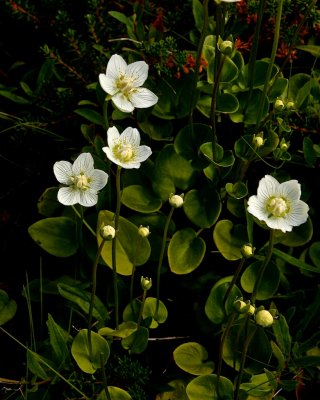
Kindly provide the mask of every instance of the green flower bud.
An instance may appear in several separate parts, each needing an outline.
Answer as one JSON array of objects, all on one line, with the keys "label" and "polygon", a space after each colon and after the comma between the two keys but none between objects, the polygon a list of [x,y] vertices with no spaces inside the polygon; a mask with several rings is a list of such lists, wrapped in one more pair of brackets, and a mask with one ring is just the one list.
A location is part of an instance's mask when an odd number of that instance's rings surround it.
[{"label": "green flower bud", "polygon": [[280,143],[279,148],[280,146],[281,151],[287,151],[290,145],[290,142],[286,142],[284,138],[283,138]]},{"label": "green flower bud", "polygon": [[246,313],[248,308],[246,303],[242,300],[238,299],[240,300],[236,300],[233,304],[233,307],[235,311],[241,314]]},{"label": "green flower bud", "polygon": [[292,110],[295,109],[295,103],[292,101],[288,101],[286,105],[286,106],[288,110]]},{"label": "green flower bud", "polygon": [[273,323],[273,317],[271,313],[269,311],[265,310],[261,310],[257,312],[255,316],[255,320],[256,324],[264,328],[270,327]]},{"label": "green flower bud", "polygon": [[141,276],[141,286],[144,291],[145,291],[149,290],[152,286],[152,279],[150,278],[148,278]]},{"label": "green flower bud", "polygon": [[182,206],[184,202],[183,198],[183,194],[181,195],[177,195],[171,194],[169,198],[169,202],[172,207],[178,208],[182,207]]},{"label": "green flower bud", "polygon": [[100,234],[104,240],[110,241],[111,240],[115,237],[115,228],[110,225],[102,225],[100,229]]},{"label": "green flower bud", "polygon": [[285,106],[283,101],[281,99],[277,99],[274,104],[275,109],[279,111],[283,110]]},{"label": "green flower bud", "polygon": [[267,139],[263,139],[263,133],[259,133],[259,134],[253,136],[252,143],[254,147],[259,148],[259,147],[263,146],[266,140]]},{"label": "green flower bud", "polygon": [[229,40],[224,40],[226,41],[222,41],[219,45],[219,49],[221,53],[228,56],[232,54],[233,48],[234,47],[233,42]]},{"label": "green flower bud", "polygon": [[247,259],[252,257],[254,253],[255,249],[249,242],[241,247],[241,252],[243,256],[243,257]]},{"label": "green flower bud", "polygon": [[254,306],[250,304],[249,307],[248,314],[253,315],[254,315],[255,311],[256,310]]},{"label": "green flower bud", "polygon": [[143,237],[144,238],[148,237],[150,234],[150,232],[149,227],[146,227],[140,226],[138,231],[139,235]]}]

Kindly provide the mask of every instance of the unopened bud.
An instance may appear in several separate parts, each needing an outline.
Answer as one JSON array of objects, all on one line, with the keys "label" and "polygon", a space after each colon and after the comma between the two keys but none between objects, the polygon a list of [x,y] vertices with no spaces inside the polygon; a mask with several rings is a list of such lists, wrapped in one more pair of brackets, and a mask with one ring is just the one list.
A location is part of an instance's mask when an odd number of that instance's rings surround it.
[{"label": "unopened bud", "polygon": [[219,45],[219,49],[222,54],[227,55],[231,55],[234,46],[232,41],[228,40],[224,40],[226,41],[222,41]]},{"label": "unopened bud", "polygon": [[265,141],[265,139],[263,139],[263,134],[256,134],[258,135],[254,135],[252,140],[252,144],[257,148],[258,148],[264,145]]},{"label": "unopened bud", "polygon": [[104,240],[110,241],[111,240],[115,237],[115,228],[110,225],[103,225],[100,229],[100,234]]},{"label": "unopened bud", "polygon": [[150,278],[145,277],[141,276],[141,286],[144,291],[145,291],[149,290],[152,286],[152,279]]},{"label": "unopened bud", "polygon": [[283,101],[281,99],[277,99],[274,104],[275,109],[279,111],[283,110],[285,106]]},{"label": "unopened bud", "polygon": [[183,196],[184,195],[177,195],[171,194],[169,198],[169,202],[172,207],[178,208],[182,207],[183,203],[184,203]]},{"label": "unopened bud", "polygon": [[246,303],[242,300],[238,299],[240,300],[236,300],[233,304],[233,307],[235,311],[242,314],[247,312],[248,308]]},{"label": "unopened bud", "polygon": [[264,328],[270,327],[273,323],[273,317],[271,313],[269,311],[265,310],[261,310],[257,312],[255,316],[255,320],[256,324]]},{"label": "unopened bud", "polygon": [[138,230],[139,235],[143,237],[144,238],[148,237],[150,234],[150,232],[149,227],[140,226]]},{"label": "unopened bud", "polygon": [[286,105],[286,106],[288,110],[292,110],[295,109],[295,103],[292,101],[288,101]]},{"label": "unopened bud", "polygon": [[241,252],[244,258],[251,258],[253,256],[255,249],[249,242],[241,247]]}]

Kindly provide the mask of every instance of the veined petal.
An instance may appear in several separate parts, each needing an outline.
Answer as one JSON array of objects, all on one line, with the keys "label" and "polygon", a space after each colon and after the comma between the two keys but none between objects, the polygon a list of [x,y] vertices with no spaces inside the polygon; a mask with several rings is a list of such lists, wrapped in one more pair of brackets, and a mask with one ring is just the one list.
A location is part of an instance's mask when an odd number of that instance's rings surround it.
[{"label": "veined petal", "polygon": [[265,221],[269,228],[270,227],[272,229],[276,229],[280,230],[285,233],[285,232],[289,231],[288,232],[292,231],[292,227],[285,218],[277,218],[273,217],[267,219],[269,220]]},{"label": "veined petal", "polygon": [[291,201],[295,201],[300,199],[301,193],[301,186],[298,182],[297,180],[291,180],[280,184],[280,194]]},{"label": "veined petal", "polygon": [[110,161],[118,165],[120,165],[118,159],[114,157],[113,153],[110,148],[111,147],[103,147],[102,149],[106,154],[106,155],[109,160]]},{"label": "veined petal", "polygon": [[80,191],[71,187],[64,187],[59,189],[57,197],[59,202],[66,206],[73,205],[74,205],[80,202]]},{"label": "veined petal", "polygon": [[298,201],[291,204],[291,209],[286,218],[287,219],[289,224],[293,226],[298,226],[306,222],[308,218],[308,216],[309,206],[304,202],[300,200],[298,200]]},{"label": "veined petal", "polygon": [[120,136],[120,134],[118,130],[114,125],[113,127],[109,128],[107,132],[107,138],[108,144],[110,148],[113,148],[114,146],[117,142]]},{"label": "veined petal", "polygon": [[142,145],[144,146],[139,146],[136,150],[134,161],[141,162],[145,161],[152,153],[152,151],[150,147],[148,146]]},{"label": "veined petal", "polygon": [[136,128],[128,127],[122,133],[120,137],[120,140],[125,143],[129,143],[132,147],[138,147],[140,144],[140,136],[139,132]]},{"label": "veined petal", "polygon": [[[112,101],[117,108],[121,111],[127,113],[133,112],[134,108],[133,104],[129,101],[128,97],[123,94],[122,92],[119,92],[112,96]],[[137,90],[139,89],[135,89],[133,90]]]},{"label": "veined petal", "polygon": [[99,74],[99,81],[101,86],[104,91],[112,96],[118,92],[119,90],[116,84],[116,79],[115,79],[109,74],[110,75],[103,74]]},{"label": "veined petal", "polygon": [[131,90],[129,94],[129,98],[131,102],[135,108],[146,108],[150,107],[154,105],[158,102],[158,98],[153,92],[146,88],[136,88]]},{"label": "veined petal", "polygon": [[120,56],[116,54],[112,55],[107,65],[106,76],[114,80],[116,80],[125,75],[127,67],[127,64],[124,59]]},{"label": "veined petal", "polygon": [[97,192],[95,190],[89,189],[88,190],[80,192],[80,197],[79,204],[86,207],[90,207],[96,205],[98,200]]},{"label": "veined petal", "polygon": [[251,196],[248,201],[248,212],[260,220],[266,221],[268,218],[268,214],[266,208],[264,207],[264,203],[259,200],[257,196],[253,195],[255,196]]},{"label": "veined petal", "polygon": [[83,174],[89,176],[91,175],[94,169],[94,163],[92,155],[89,153],[81,153],[74,162],[73,165],[72,169],[74,174],[76,175]]},{"label": "veined petal", "polygon": [[278,181],[270,175],[267,175],[259,181],[259,183],[257,193],[259,200],[264,201],[265,201],[271,198],[269,197],[276,196],[278,193],[278,189],[280,185]]},{"label": "veined petal", "polygon": [[90,184],[90,188],[93,190],[98,191],[102,189],[107,183],[108,179],[108,174],[105,172],[101,170],[95,169],[93,173],[90,177],[91,179]]},{"label": "veined petal", "polygon": [[66,161],[59,161],[54,164],[53,171],[54,169],[54,174],[58,182],[68,185],[72,184],[71,176],[73,175],[72,169],[72,165],[70,162]]},{"label": "veined petal", "polygon": [[138,162],[135,160],[124,162],[122,162],[118,160],[116,163],[122,167],[126,169],[136,169],[140,168],[141,164],[142,163]]},{"label": "veined petal", "polygon": [[146,80],[148,76],[148,72],[149,66],[143,61],[139,61],[131,63],[127,66],[126,73],[125,72],[126,78],[132,79],[132,86],[134,87],[138,87],[143,85],[143,84]]}]

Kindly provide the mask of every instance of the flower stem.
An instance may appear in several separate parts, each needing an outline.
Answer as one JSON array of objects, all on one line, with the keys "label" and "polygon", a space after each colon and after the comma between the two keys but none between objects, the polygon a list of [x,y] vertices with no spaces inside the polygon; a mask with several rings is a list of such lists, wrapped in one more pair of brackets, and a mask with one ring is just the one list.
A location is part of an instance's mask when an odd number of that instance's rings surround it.
[{"label": "flower stem", "polygon": [[83,214],[82,216],[73,204],[72,206],[71,206],[75,213],[81,220],[83,224],[87,227],[92,234],[96,237],[96,233],[86,221],[83,217]]},{"label": "flower stem", "polygon": [[236,282],[243,267],[245,261],[245,257],[243,257],[240,261],[240,262],[234,275],[226,291],[223,299],[223,303],[225,303],[228,298],[231,291]]},{"label": "flower stem", "polygon": [[119,304],[118,287],[117,282],[118,278],[117,274],[116,257],[117,233],[118,231],[121,202],[120,199],[121,186],[120,185],[121,167],[119,165],[116,172],[116,209],[114,222],[114,226],[116,233],[115,237],[113,238],[112,245],[112,262],[113,280],[114,292],[115,314],[115,321],[116,329],[120,328],[119,327]]},{"label": "flower stem", "polygon": [[96,291],[97,281],[97,270],[99,259],[101,255],[105,240],[103,239],[98,249],[94,262],[92,269],[92,280],[91,299],[89,308],[88,319],[88,340],[89,354],[90,360],[92,357],[92,347],[91,336],[92,320],[94,305]]},{"label": "flower stem", "polygon": [[168,230],[173,213],[175,207],[172,206],[170,211],[167,217],[165,225],[163,234],[162,243],[157,269],[157,277],[156,296],[157,300],[156,305],[156,310],[154,318],[157,319],[158,309],[159,309],[160,291],[160,285],[161,269],[163,261],[166,245]]},{"label": "flower stem", "polygon": [[139,330],[141,323],[143,311],[145,303],[147,292],[147,290],[143,290],[143,294],[142,301],[139,312],[139,315],[137,323],[137,330]]},{"label": "flower stem", "polygon": [[274,230],[270,228],[270,233],[268,247],[267,253],[263,261],[260,269],[259,274],[255,283],[251,298],[251,303],[254,304],[257,296],[257,293],[259,289],[261,282],[267,266],[271,258],[273,249],[274,241]]}]

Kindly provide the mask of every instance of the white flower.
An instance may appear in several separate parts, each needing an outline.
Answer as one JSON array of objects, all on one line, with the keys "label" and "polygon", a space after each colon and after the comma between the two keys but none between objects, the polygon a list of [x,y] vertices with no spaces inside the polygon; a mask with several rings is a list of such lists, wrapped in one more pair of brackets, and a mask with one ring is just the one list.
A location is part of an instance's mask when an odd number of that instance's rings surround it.
[{"label": "white flower", "polygon": [[182,207],[184,202],[183,195],[177,195],[171,194],[169,198],[169,202],[172,207],[178,208]]},{"label": "white flower", "polygon": [[105,92],[112,96],[112,101],[119,110],[123,112],[132,112],[136,108],[147,108],[152,106],[157,103],[158,97],[153,92],[146,88],[141,88],[148,76],[148,65],[143,61],[134,62],[128,65],[122,57],[116,54],[110,57],[110,59],[107,65],[106,74],[99,74],[99,81],[102,88]]},{"label": "white flower", "polygon": [[103,147],[102,149],[106,154],[108,159],[118,165],[124,168],[130,169],[135,168],[139,168],[141,163],[147,159],[152,153],[151,148],[144,145],[140,146],[140,136],[139,131],[135,128],[129,127],[124,130],[121,135],[119,133],[116,127],[109,128],[107,133],[108,139],[108,147]]},{"label": "white flower", "polygon": [[115,228],[110,225],[102,225],[100,229],[100,233],[103,239],[108,240],[106,241],[112,240],[115,236]]},{"label": "white flower", "polygon": [[257,195],[251,196],[248,201],[248,212],[260,220],[265,222],[269,228],[281,230],[283,232],[292,231],[292,227],[300,225],[307,221],[309,208],[306,203],[300,200],[301,192],[301,187],[297,180],[291,180],[280,184],[276,179],[269,175],[267,175],[260,180],[258,188]]},{"label": "white flower", "polygon": [[72,165],[69,161],[60,161],[55,163],[53,168],[56,179],[61,183],[68,186],[64,187],[61,187],[58,192],[58,201],[65,205],[73,205],[79,203],[80,205],[88,207],[93,206],[97,203],[98,198],[97,193],[107,184],[108,178],[108,174],[102,170],[94,169],[94,163],[92,155],[89,153],[81,153]]}]

